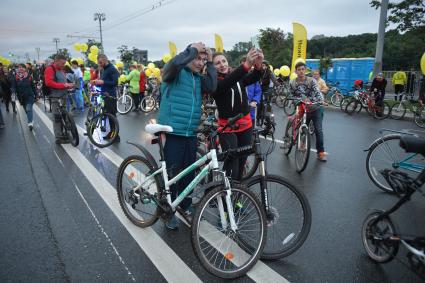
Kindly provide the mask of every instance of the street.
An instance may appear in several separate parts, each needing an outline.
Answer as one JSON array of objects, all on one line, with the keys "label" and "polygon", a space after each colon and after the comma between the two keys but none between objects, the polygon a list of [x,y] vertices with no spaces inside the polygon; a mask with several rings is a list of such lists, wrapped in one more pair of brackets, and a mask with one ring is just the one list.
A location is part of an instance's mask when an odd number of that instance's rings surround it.
[{"label": "street", "polygon": [[[204,270],[193,252],[190,239],[190,228],[181,223],[178,231],[168,231],[161,220],[150,228],[141,229],[127,220],[120,208],[115,190],[117,169],[122,160],[132,154],[139,154],[136,148],[124,141],[134,141],[147,147],[158,161],[158,146],[150,144],[150,135],[144,131],[144,125],[156,117],[156,113],[131,112],[124,116],[119,116],[121,142],[104,149],[95,148],[84,134],[85,113],[74,115],[80,134],[80,143],[77,149],[68,144],[59,146],[54,143],[51,113],[45,112],[42,102],[34,106],[34,131],[29,133],[22,106],[16,116],[2,110],[7,127],[0,135],[0,187],[2,194],[0,210],[0,281],[5,282],[29,281],[36,282],[57,281],[92,282],[96,280],[111,282],[201,282],[218,282],[223,281]],[[407,266],[406,250],[402,247],[396,259],[386,264],[374,264],[367,256],[361,241],[361,229],[363,220],[372,209],[386,209],[396,202],[398,197],[386,194],[375,187],[366,174],[365,162],[368,146],[379,137],[378,129],[385,128],[395,130],[409,129],[420,130],[412,121],[376,120],[364,114],[349,116],[335,109],[325,111],[323,126],[325,148],[329,160],[325,163],[317,161],[315,152],[311,153],[306,170],[300,174],[296,173],[293,154],[286,158],[280,146],[287,119],[282,109],[274,108],[277,125],[275,135],[277,145],[267,161],[268,172],[288,179],[305,193],[310,203],[312,214],[312,225],[310,233],[304,245],[292,255],[280,261],[261,261],[245,276],[235,282],[385,282],[422,282]],[[425,234],[424,199],[419,193],[393,217],[399,230],[409,234]],[[265,147],[270,142],[263,139]]]}]

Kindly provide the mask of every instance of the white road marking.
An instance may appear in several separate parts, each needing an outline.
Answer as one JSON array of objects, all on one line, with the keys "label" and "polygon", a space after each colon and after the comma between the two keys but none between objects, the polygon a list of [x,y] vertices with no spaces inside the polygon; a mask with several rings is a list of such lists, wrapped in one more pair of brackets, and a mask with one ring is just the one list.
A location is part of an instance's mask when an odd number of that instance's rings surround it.
[{"label": "white road marking", "polygon": [[[116,190],[97,170],[84,156],[78,149],[69,144],[61,145],[98,193],[104,201],[123,225],[167,281],[172,282],[202,282],[196,275],[180,258],[159,236],[152,228],[141,229],[129,221],[122,211],[117,199]],[[36,113],[53,135],[53,128],[52,123],[46,115],[36,106],[34,109]]]},{"label": "white road marking", "polygon": [[[255,281],[260,282],[289,282],[288,280],[259,260],[255,266],[246,274]],[[120,156],[111,150],[107,148],[97,148],[97,150],[118,167],[119,167],[124,159]],[[52,128],[52,123],[42,111],[38,108],[37,113],[39,116],[43,115],[42,119],[45,125]],[[80,135],[83,136],[85,130],[78,125],[77,126]],[[64,147],[66,146],[76,150],[80,154],[82,153],[68,144],[65,144]],[[96,171],[103,179],[106,182],[111,186],[100,174],[95,168]],[[80,168],[84,174],[85,170],[80,166]],[[117,203],[119,211],[122,213],[121,209]],[[188,226],[190,226],[186,221],[182,221]],[[182,220],[184,220],[182,216],[177,216]],[[140,230],[150,229],[152,228],[146,228]],[[80,163],[73,161],[77,164],[80,164]],[[91,184],[97,189],[93,183]],[[114,199],[116,202],[116,195]],[[90,182],[91,179],[88,178]],[[53,133],[53,130],[50,131]],[[88,163],[87,159],[85,159]],[[112,188],[114,191],[116,190]]]}]

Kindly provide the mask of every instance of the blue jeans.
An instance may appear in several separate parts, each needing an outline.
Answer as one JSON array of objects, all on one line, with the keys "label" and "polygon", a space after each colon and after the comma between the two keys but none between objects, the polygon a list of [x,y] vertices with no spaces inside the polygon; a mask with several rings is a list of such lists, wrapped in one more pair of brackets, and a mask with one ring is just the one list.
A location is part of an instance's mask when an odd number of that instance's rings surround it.
[{"label": "blue jeans", "polygon": [[310,121],[311,120],[312,120],[314,125],[316,138],[316,147],[317,153],[324,152],[324,142],[322,124],[323,121],[324,109],[322,105],[320,108],[313,112],[308,112],[307,115],[307,125],[309,125]]},{"label": "blue jeans", "polygon": [[[164,155],[167,167],[167,171],[170,179],[174,177],[184,169],[196,161],[197,143],[196,137],[188,137],[166,134],[166,141],[164,147]],[[195,176],[195,172],[192,171],[178,182],[170,187],[172,200],[173,202],[182,191],[188,186]],[[192,199],[186,197],[179,205],[182,209],[187,210],[192,203]]]},{"label": "blue jeans", "polygon": [[73,98],[76,103],[76,106],[77,110],[84,110],[84,103],[82,93],[82,89],[76,89],[73,95]]},{"label": "blue jeans", "polygon": [[27,117],[28,123],[34,122],[33,121],[33,103],[27,103],[25,106],[25,110]]}]

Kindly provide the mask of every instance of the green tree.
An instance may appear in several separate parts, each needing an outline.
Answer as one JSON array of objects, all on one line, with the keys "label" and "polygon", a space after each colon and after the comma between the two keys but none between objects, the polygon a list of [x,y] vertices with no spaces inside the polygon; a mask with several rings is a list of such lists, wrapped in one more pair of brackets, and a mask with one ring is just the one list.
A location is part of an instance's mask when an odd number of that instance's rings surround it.
[{"label": "green tree", "polygon": [[127,66],[131,64],[133,56],[133,52],[128,49],[128,46],[124,45],[121,46],[117,48],[119,53],[120,53],[120,58],[123,63]]},{"label": "green tree", "polygon": [[230,66],[235,66],[239,65],[240,60],[245,56],[252,47],[252,43],[250,42],[237,42],[230,51],[225,51],[225,55],[228,61]]},{"label": "green tree", "polygon": [[59,54],[63,55],[67,58],[68,62],[71,58],[71,56],[67,48],[62,48],[64,49],[58,49],[58,52],[53,54],[48,57],[53,60],[56,55]]},{"label": "green tree", "polygon": [[260,29],[259,44],[264,53],[265,59],[269,61],[270,64],[276,67],[290,64],[292,56],[292,49],[293,41],[292,43],[293,36],[289,33],[285,34],[284,31],[279,28],[275,29],[271,28],[264,29]]},{"label": "green tree", "polygon": [[[425,2],[422,0],[405,0],[398,2],[389,2],[388,9],[390,13],[388,17],[388,22],[393,23],[397,25],[397,30],[401,32],[410,31],[417,27],[424,26],[425,24]],[[377,10],[380,6],[382,1],[372,0],[369,4]]]},{"label": "green tree", "polygon": [[319,62],[319,69],[321,74],[325,73],[325,80],[327,80],[327,75],[328,69],[332,67],[333,65],[331,58],[327,57],[322,57]]}]

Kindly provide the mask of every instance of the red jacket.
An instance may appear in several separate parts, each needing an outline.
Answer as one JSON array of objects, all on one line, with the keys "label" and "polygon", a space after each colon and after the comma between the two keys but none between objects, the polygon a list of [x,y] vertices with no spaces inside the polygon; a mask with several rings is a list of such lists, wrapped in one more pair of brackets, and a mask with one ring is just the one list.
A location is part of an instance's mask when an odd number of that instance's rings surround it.
[{"label": "red jacket", "polygon": [[145,92],[146,88],[145,86],[146,84],[146,76],[143,70],[142,72],[141,70],[140,75],[140,79],[139,83],[140,93]]},{"label": "red jacket", "polygon": [[55,74],[56,71],[60,71],[63,72],[63,70],[60,70],[52,64],[47,67],[44,72],[45,83],[47,87],[55,89],[65,89],[65,84],[63,83],[59,83],[54,80]]}]

